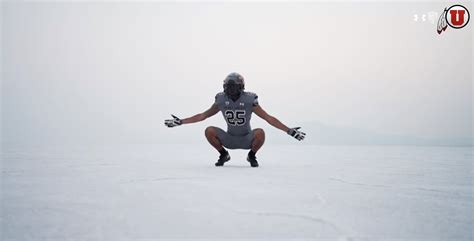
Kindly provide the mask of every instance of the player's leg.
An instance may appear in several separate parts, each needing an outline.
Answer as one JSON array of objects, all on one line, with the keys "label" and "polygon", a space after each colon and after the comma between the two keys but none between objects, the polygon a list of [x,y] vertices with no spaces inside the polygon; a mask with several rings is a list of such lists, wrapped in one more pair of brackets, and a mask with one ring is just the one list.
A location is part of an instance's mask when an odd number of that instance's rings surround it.
[{"label": "player's leg", "polygon": [[205,134],[206,138],[211,145],[217,150],[219,151],[223,149],[223,146],[217,136],[217,131],[216,127],[210,126],[205,129]]},{"label": "player's leg", "polygon": [[252,167],[257,167],[259,166],[256,158],[256,153],[263,145],[265,141],[265,134],[264,130],[260,128],[257,128],[253,130],[253,137],[251,146],[251,150],[249,151],[247,159]]},{"label": "player's leg", "polygon": [[251,151],[252,151],[255,153],[262,147],[265,141],[265,134],[264,130],[260,128],[257,128],[253,130],[254,134],[254,137],[252,141]]},{"label": "player's leg", "polygon": [[228,152],[223,146],[221,139],[223,139],[223,137],[219,138],[219,134],[220,132],[221,137],[224,131],[217,127],[210,126],[205,129],[205,134],[206,138],[208,141],[220,154],[218,161],[214,164],[217,166],[221,166],[230,159],[230,156]]}]

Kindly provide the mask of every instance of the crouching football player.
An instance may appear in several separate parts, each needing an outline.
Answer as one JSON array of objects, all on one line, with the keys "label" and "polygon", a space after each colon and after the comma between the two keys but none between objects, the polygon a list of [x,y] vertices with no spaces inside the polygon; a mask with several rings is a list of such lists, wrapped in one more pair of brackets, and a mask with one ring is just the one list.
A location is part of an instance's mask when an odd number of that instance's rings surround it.
[{"label": "crouching football player", "polygon": [[227,132],[218,127],[210,126],[205,129],[205,135],[210,144],[220,153],[219,160],[214,164],[217,166],[223,166],[225,162],[230,161],[230,156],[228,152],[224,147],[231,149],[250,149],[247,160],[252,167],[258,167],[256,155],[257,151],[261,148],[265,141],[265,133],[263,129],[257,128],[252,130],[250,126],[250,120],[253,112],[273,126],[285,132],[300,141],[305,138],[305,133],[298,130],[301,127],[289,128],[282,123],[276,118],[265,112],[258,102],[258,96],[254,93],[244,91],[244,79],[239,73],[231,73],[225,78],[223,86],[225,91],[216,94],[214,104],[206,111],[185,119],[181,119],[173,115],[173,119],[165,120],[165,126],[172,127],[202,121],[212,116],[221,111],[227,123]]}]

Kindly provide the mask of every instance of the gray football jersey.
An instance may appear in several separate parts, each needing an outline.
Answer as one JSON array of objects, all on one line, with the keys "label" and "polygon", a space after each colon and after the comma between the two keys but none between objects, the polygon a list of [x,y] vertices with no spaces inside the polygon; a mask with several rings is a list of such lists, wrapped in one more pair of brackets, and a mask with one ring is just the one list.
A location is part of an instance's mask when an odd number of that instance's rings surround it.
[{"label": "gray football jersey", "polygon": [[249,92],[243,92],[239,98],[235,102],[227,96],[224,92],[219,92],[215,97],[215,103],[219,109],[222,113],[227,123],[227,132],[232,135],[240,136],[245,135],[251,132],[250,120],[252,115],[253,109],[258,103],[258,97],[255,93]]}]

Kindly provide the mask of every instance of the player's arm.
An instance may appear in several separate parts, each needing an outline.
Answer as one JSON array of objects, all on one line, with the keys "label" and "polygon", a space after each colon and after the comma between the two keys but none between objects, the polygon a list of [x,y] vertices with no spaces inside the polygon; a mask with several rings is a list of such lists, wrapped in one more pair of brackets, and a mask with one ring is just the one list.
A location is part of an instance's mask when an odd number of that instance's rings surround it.
[{"label": "player's arm", "polygon": [[303,132],[299,131],[300,127],[292,128],[290,128],[285,125],[275,117],[272,116],[267,113],[260,105],[256,105],[253,109],[253,111],[256,115],[260,117],[266,121],[271,125],[285,132],[300,141],[304,139],[306,134]]},{"label": "player's arm", "polygon": [[188,118],[182,119],[182,124],[188,124],[202,121],[216,114],[219,110],[218,106],[214,103],[209,109],[201,113],[200,113]]},{"label": "player's arm", "polygon": [[184,124],[188,124],[197,122],[202,121],[216,114],[219,110],[218,106],[214,103],[209,109],[201,113],[195,115],[191,117],[183,119],[181,119],[173,115],[172,114],[173,119],[171,119],[165,120],[165,125],[169,127],[173,127],[178,126]]},{"label": "player's arm", "polygon": [[289,128],[276,118],[268,114],[260,105],[256,105],[253,109],[253,112],[258,116],[266,121],[271,125],[285,132],[288,132],[290,128]]}]

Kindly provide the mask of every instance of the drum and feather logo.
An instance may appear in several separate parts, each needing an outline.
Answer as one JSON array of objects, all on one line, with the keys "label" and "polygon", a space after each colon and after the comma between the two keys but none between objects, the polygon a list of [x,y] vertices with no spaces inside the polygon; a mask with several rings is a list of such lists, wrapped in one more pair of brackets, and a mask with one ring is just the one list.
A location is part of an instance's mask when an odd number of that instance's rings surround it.
[{"label": "drum and feather logo", "polygon": [[441,14],[439,20],[438,19],[437,30],[438,34],[440,34],[447,29],[448,26],[455,29],[460,29],[466,26],[468,23],[470,19],[470,15],[468,9],[461,5],[454,5],[448,8],[445,8],[443,14]]}]

